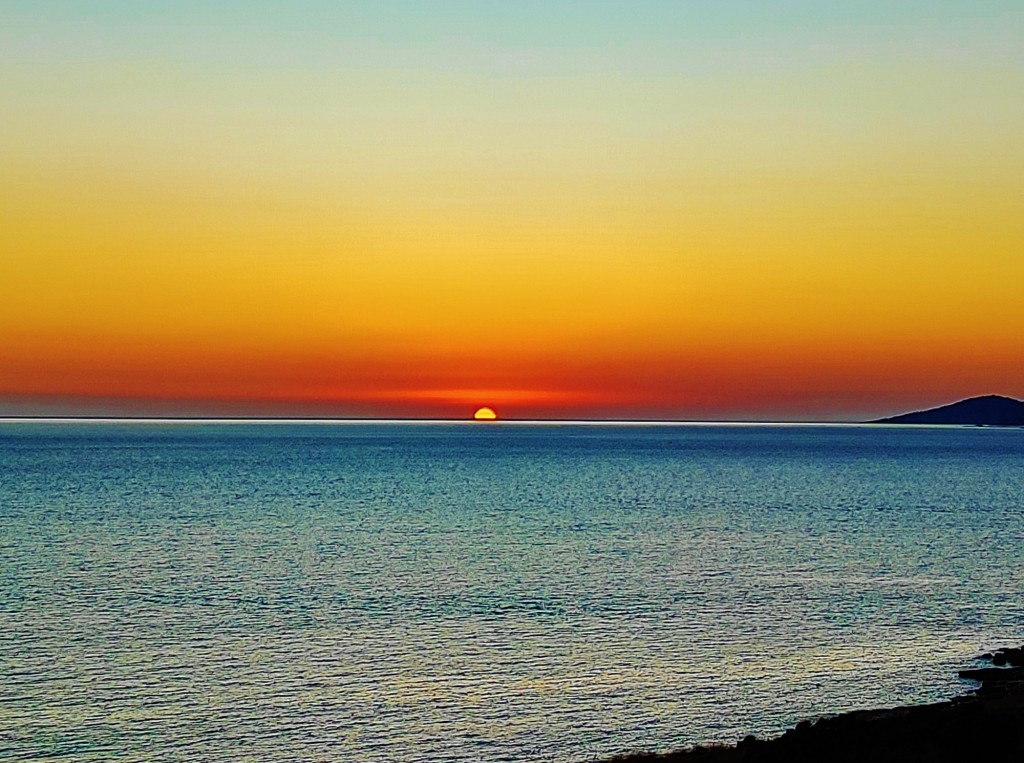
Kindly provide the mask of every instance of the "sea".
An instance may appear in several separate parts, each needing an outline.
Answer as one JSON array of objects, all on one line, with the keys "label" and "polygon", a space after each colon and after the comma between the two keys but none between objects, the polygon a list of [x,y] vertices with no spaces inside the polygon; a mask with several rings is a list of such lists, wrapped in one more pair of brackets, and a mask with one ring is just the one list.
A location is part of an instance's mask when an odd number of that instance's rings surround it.
[{"label": "sea", "polygon": [[582,763],[617,754],[775,735],[799,721],[850,710],[939,701],[972,688],[955,675],[981,651],[1024,642],[1024,429],[833,425],[669,425],[602,423],[8,421],[0,424],[0,761],[394,762],[443,761]]}]

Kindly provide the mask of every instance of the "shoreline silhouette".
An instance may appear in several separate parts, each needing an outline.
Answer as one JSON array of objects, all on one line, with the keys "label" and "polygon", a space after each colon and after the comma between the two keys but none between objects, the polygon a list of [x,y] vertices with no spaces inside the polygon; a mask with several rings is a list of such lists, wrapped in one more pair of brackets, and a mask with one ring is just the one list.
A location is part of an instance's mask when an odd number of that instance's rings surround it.
[{"label": "shoreline silhouette", "polygon": [[958,671],[961,678],[980,682],[981,686],[955,699],[925,705],[854,711],[834,716],[802,721],[778,737],[764,740],[749,736],[734,746],[701,746],[662,754],[642,753],[621,755],[608,759],[606,763],[813,763],[820,761],[835,763],[894,763],[906,761],[941,763],[970,760],[1006,762],[1024,760],[1024,650],[1023,646],[982,655],[978,659],[990,664],[986,667]]}]

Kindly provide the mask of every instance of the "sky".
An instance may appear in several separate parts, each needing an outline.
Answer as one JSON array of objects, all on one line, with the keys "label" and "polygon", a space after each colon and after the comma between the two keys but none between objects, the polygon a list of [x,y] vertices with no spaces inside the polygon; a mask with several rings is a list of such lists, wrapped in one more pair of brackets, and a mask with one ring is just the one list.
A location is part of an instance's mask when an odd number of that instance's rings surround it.
[{"label": "sky", "polygon": [[1024,14],[1020,1],[879,2],[818,0],[415,2],[0,2],[0,415],[233,415],[469,418],[483,404],[507,418],[613,418],[733,420],[860,420],[992,392],[1024,398]]}]

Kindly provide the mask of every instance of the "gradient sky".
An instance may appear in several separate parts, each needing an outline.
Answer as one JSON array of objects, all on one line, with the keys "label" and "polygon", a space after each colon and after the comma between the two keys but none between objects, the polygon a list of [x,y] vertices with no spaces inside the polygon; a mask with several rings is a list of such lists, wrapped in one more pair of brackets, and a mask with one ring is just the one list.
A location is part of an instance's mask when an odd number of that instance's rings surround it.
[{"label": "gradient sky", "polygon": [[0,414],[121,413],[467,417],[485,403],[509,418],[858,419],[990,392],[1024,397],[1024,14],[1020,1],[715,2],[57,2],[0,2]]}]

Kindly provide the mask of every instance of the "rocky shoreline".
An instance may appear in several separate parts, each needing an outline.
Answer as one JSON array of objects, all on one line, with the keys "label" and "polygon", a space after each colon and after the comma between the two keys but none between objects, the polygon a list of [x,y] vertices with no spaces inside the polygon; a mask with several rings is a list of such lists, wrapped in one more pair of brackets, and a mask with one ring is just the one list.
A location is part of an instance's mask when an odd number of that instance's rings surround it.
[{"label": "rocky shoreline", "polygon": [[779,762],[882,763],[911,761],[934,763],[958,761],[1024,761],[1024,647],[1001,650],[978,657],[989,666],[959,671],[960,678],[982,682],[981,686],[965,696],[934,704],[887,709],[856,711],[814,721],[803,721],[779,737],[769,740],[748,737],[734,746],[699,747],[665,754],[635,754],[612,758],[608,763],[770,763]]}]

